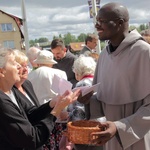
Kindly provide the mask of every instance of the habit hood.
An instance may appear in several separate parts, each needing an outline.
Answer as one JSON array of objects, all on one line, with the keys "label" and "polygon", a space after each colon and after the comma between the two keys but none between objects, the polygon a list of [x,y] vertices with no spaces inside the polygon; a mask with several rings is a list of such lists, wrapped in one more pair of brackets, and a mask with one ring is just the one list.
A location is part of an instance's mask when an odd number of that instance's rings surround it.
[{"label": "habit hood", "polygon": [[139,33],[135,30],[132,30],[113,53],[110,53],[109,46],[105,46],[107,47],[101,52],[100,56],[95,73],[93,84],[99,83],[100,81],[100,87],[98,93],[97,91],[97,96],[98,100],[102,101],[105,103],[109,104],[118,105],[130,103],[138,101],[144,98],[148,95],[150,94],[150,45],[144,41]]}]

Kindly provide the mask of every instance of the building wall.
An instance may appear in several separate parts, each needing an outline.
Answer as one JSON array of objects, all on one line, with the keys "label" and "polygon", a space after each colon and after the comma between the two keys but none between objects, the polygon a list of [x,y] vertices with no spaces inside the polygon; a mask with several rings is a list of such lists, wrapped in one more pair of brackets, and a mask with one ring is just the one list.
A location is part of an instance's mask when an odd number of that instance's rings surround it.
[{"label": "building wall", "polygon": [[[21,36],[20,31],[14,19],[15,18],[13,18],[6,14],[1,12],[0,10],[0,19],[1,17],[0,22],[0,43],[3,47],[3,42],[6,41],[10,41],[8,40],[14,41],[15,48],[21,50],[21,43],[20,45],[21,40]],[[2,23],[12,23],[12,26],[14,30],[12,31],[3,32],[1,26]]]}]

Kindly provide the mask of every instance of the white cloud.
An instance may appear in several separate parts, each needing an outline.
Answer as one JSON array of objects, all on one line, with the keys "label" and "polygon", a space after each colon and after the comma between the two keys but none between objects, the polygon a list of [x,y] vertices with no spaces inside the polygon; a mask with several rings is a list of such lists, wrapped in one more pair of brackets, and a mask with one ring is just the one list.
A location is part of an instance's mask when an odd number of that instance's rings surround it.
[{"label": "white cloud", "polygon": [[[87,33],[94,32],[94,28],[93,21],[94,20],[89,17],[89,7],[87,1],[88,0],[41,0],[25,0],[27,21],[28,29],[29,39],[37,39],[41,37],[46,37],[50,39],[55,35],[57,36],[60,34],[66,34],[68,31],[72,34],[77,36],[81,33]],[[114,0],[114,1],[122,3],[127,6],[128,9],[130,14],[130,24],[137,25],[145,23],[148,23],[150,20],[150,10],[149,8],[150,4],[150,0],[140,1],[142,0],[125,0],[127,1],[121,0]],[[1,9],[9,13],[16,15],[20,17],[22,16],[21,11],[21,0],[0,0],[0,9]],[[108,2],[112,2],[109,0],[103,1],[101,0],[101,5],[102,5]]]}]

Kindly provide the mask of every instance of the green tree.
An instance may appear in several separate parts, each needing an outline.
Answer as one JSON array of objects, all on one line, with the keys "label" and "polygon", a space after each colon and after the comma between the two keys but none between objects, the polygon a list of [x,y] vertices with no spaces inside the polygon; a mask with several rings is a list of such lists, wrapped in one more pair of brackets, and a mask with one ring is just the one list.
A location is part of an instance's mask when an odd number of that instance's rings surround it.
[{"label": "green tree", "polygon": [[35,43],[38,43],[38,39],[35,39]]},{"label": "green tree", "polygon": [[30,47],[35,45],[35,41],[34,40],[30,40],[29,43]]},{"label": "green tree", "polygon": [[88,36],[84,33],[82,33],[77,37],[77,41],[80,42],[85,42],[85,38]]},{"label": "green tree", "polygon": [[48,42],[49,41],[48,38],[42,37],[38,39],[38,43]]},{"label": "green tree", "polygon": [[103,41],[100,42],[101,50],[106,46],[106,43]]},{"label": "green tree", "polygon": [[139,27],[139,29],[140,31],[148,29],[148,26],[145,24],[141,24]]},{"label": "green tree", "polygon": [[72,42],[76,42],[76,38],[73,34],[72,36],[71,33],[66,33],[68,34],[65,34],[63,38],[65,45],[68,45]]},{"label": "green tree", "polygon": [[30,47],[32,46],[36,46],[36,43],[41,43],[50,41],[48,40],[50,39],[43,37],[41,37],[41,38],[33,40],[31,40],[29,41]]},{"label": "green tree", "polygon": [[54,35],[53,38],[53,40],[58,38],[58,37]]},{"label": "green tree", "polygon": [[129,28],[131,31],[135,29],[137,29],[137,27],[133,25],[129,26]]},{"label": "green tree", "polygon": [[59,39],[62,39],[62,35],[60,33],[59,35]]}]

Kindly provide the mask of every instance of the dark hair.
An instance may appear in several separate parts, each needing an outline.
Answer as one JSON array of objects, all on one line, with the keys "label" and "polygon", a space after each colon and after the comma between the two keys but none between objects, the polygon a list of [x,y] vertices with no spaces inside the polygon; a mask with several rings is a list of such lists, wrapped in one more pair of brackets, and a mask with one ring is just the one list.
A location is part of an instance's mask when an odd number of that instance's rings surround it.
[{"label": "dark hair", "polygon": [[85,43],[86,45],[88,41],[92,42],[93,39],[97,39],[98,41],[98,36],[94,34],[91,34],[87,35],[87,36],[85,40]]},{"label": "dark hair", "polygon": [[64,48],[65,47],[64,42],[60,39],[54,39],[51,43],[51,49],[53,49],[59,46]]}]

